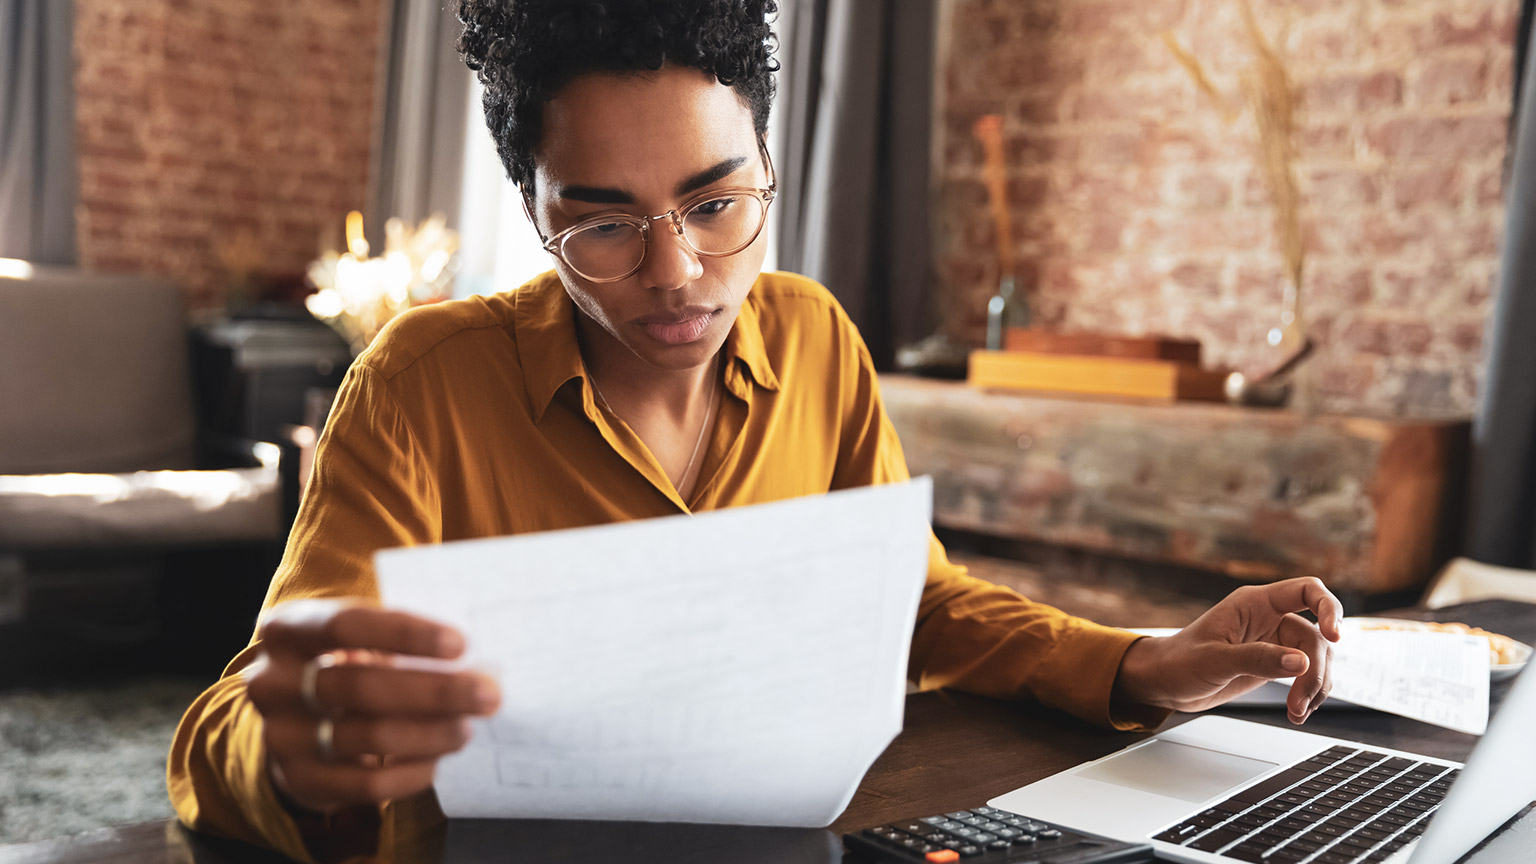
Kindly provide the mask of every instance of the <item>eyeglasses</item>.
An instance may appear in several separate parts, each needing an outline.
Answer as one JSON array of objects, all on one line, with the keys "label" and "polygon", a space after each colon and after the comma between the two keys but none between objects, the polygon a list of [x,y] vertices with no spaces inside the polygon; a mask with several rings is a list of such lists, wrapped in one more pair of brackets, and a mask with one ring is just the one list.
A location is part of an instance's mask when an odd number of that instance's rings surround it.
[{"label": "eyeglasses", "polygon": [[665,220],[667,227],[680,237],[695,254],[704,257],[727,257],[741,252],[755,241],[765,224],[767,211],[776,194],[776,181],[770,162],[768,166],[770,184],[767,188],[739,187],[710,190],[676,208],[655,216],[633,216],[625,214],[605,214],[587,219],[546,239],[543,248],[560,259],[578,275],[592,283],[616,282],[635,274],[642,266],[649,244],[652,223]]}]

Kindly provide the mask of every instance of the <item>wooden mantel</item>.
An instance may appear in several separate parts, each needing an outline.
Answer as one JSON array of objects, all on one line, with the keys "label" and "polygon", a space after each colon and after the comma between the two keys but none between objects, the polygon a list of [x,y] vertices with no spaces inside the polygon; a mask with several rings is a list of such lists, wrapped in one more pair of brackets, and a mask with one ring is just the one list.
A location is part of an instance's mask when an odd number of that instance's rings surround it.
[{"label": "wooden mantel", "polygon": [[1469,424],[1465,420],[1419,421],[1326,416],[1215,405],[1149,405],[1061,399],[978,390],[961,383],[884,375],[881,389],[913,475],[931,474],[935,482],[935,523],[943,527],[1085,548],[1209,569],[1252,581],[1316,574],[1336,589],[1376,593],[1407,590],[1422,585],[1441,562],[1447,507],[1463,481],[1462,464]]}]

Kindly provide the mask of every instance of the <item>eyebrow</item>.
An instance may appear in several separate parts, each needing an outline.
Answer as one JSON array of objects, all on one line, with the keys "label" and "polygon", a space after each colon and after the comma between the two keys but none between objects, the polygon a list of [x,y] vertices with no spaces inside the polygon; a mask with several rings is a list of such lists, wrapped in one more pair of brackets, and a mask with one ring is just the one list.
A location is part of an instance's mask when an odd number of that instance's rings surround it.
[{"label": "eyebrow", "polygon": [[[568,200],[573,200],[596,204],[634,204],[634,198],[630,193],[621,189],[575,185],[560,187],[559,197]],[[676,195],[685,195],[722,179],[737,171],[749,161],[749,157],[742,156],[724,160],[709,168],[685,179],[676,188]]]}]

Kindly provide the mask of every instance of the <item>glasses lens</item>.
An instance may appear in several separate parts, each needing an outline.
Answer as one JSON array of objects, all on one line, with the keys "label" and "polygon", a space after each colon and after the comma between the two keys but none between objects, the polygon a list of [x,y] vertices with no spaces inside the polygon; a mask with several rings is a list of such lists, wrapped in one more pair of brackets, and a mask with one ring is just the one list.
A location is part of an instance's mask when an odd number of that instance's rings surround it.
[{"label": "glasses lens", "polygon": [[598,280],[621,277],[637,267],[644,255],[644,239],[639,228],[630,222],[595,223],[567,236],[561,246],[561,253],[567,264],[586,278]]},{"label": "glasses lens", "polygon": [[765,205],[761,198],[749,192],[723,194],[695,203],[683,216],[683,228],[687,241],[700,253],[719,255],[737,252],[754,240],[764,223]]}]

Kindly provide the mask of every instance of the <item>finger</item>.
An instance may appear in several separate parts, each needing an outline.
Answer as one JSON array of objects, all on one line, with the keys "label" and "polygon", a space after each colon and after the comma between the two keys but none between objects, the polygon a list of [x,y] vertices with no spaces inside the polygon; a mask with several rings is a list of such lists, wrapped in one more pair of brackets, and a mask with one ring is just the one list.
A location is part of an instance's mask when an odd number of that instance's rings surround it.
[{"label": "finger", "polygon": [[320,812],[329,812],[349,805],[370,804],[407,797],[432,787],[437,760],[397,761],[378,767],[366,767],[354,764],[303,759],[274,761],[274,774],[280,778],[286,794],[298,804]]},{"label": "finger", "polygon": [[1343,616],[1343,605],[1327,588],[1322,581],[1314,577],[1300,577],[1256,587],[1277,616],[1303,611],[1310,611],[1317,617],[1322,634],[1331,641],[1338,641],[1341,635],[1339,623]]},{"label": "finger", "polygon": [[306,658],[340,648],[375,650],[398,654],[452,659],[464,651],[464,639],[456,629],[409,613],[363,605],[351,600],[325,599],[304,599],[281,604],[264,613],[258,625],[258,637],[270,650],[287,652]]},{"label": "finger", "polygon": [[1305,653],[1285,646],[1268,642],[1257,641],[1238,644],[1213,646],[1217,650],[1212,656],[1212,670],[1219,680],[1230,681],[1245,677],[1261,679],[1270,679],[1290,677],[1305,672],[1309,661]]},{"label": "finger", "polygon": [[1322,690],[1329,667],[1331,654],[1329,644],[1317,626],[1293,613],[1285,616],[1277,628],[1276,635],[1281,644],[1304,653],[1308,661],[1306,670],[1296,676],[1287,699],[1288,714],[1293,722],[1302,723],[1310,713],[1317,694]]},{"label": "finger", "polygon": [[475,672],[442,672],[375,665],[344,664],[321,670],[316,680],[316,698],[319,703],[333,713],[376,715],[487,715],[495,712],[500,700],[499,689],[493,679]]},{"label": "finger", "polygon": [[[436,719],[343,717],[333,722],[332,748],[337,759],[362,763],[366,756],[386,756],[404,760],[434,759],[461,749],[470,739],[470,726],[465,718]],[[267,718],[263,725],[263,735],[269,754],[287,760],[326,760],[329,755],[320,747],[315,718],[296,713],[284,713]]]}]

